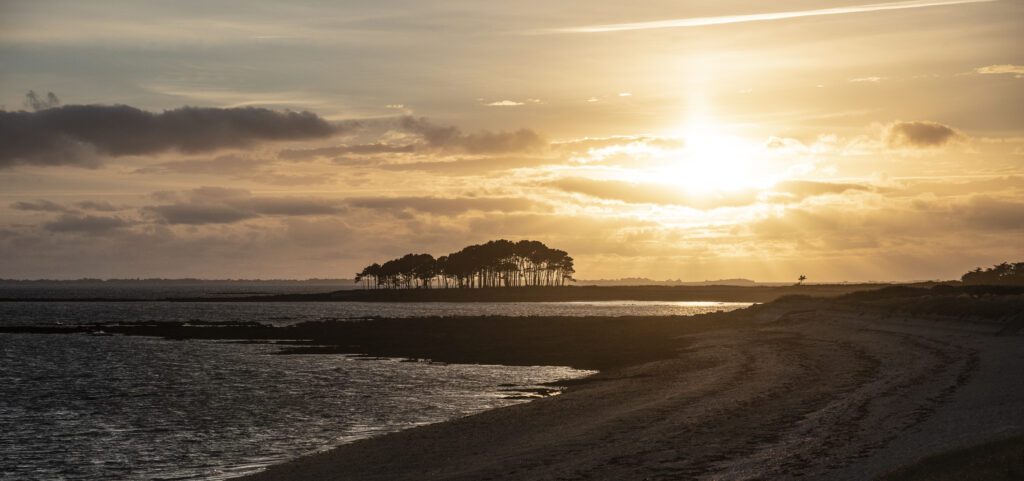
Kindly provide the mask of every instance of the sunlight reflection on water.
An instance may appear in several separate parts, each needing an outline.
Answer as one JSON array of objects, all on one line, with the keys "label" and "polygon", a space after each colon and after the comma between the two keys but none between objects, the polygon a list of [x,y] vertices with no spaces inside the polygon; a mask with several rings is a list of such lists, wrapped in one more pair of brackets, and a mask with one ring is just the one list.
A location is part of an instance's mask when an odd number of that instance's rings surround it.
[{"label": "sunlight reflection on water", "polygon": [[542,383],[584,376],[591,372],[561,367],[466,365],[400,362],[395,359],[372,360],[340,355],[273,355],[277,346],[199,341],[172,341],[143,337],[68,335],[0,334],[0,453],[0,479],[224,479],[271,464],[369,436],[458,417],[523,401],[504,389],[535,388]]},{"label": "sunlight reflection on water", "polygon": [[752,303],[738,302],[603,301],[561,302],[475,302],[471,303],[435,302],[384,303],[380,302],[182,302],[141,301],[133,302],[0,302],[0,325],[79,324],[150,321],[163,322],[210,321],[260,322],[283,326],[307,321],[361,319],[373,317],[474,316],[651,316],[690,315],[719,311],[727,311],[748,307]]}]

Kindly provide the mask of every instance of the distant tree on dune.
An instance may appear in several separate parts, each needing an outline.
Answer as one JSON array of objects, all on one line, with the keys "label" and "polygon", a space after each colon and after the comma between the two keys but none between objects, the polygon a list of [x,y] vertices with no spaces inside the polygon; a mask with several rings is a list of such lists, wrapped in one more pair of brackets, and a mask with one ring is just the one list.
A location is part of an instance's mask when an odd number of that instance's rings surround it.
[{"label": "distant tree on dune", "polygon": [[375,288],[398,289],[443,287],[448,288],[518,287],[527,286],[562,286],[576,280],[571,276],[575,273],[573,260],[566,251],[550,248],[538,241],[522,240],[517,242],[501,239],[477,245],[470,245],[457,252],[436,258],[428,254],[411,254],[379,264],[374,263],[356,274],[354,282],[363,284],[364,288]]},{"label": "distant tree on dune", "polygon": [[804,281],[808,278],[806,276],[801,274],[798,278],[798,281],[796,285],[801,285],[803,281]]},{"label": "distant tree on dune", "polygon": [[961,277],[961,281],[965,284],[972,285],[1024,285],[1024,262],[1012,263],[1004,262],[984,270],[980,267],[966,273]]},{"label": "distant tree on dune", "polygon": [[369,288],[371,285],[371,280],[374,288],[380,287],[380,280],[382,269],[380,265],[376,263],[366,267],[360,272],[355,275],[355,283],[363,283],[365,288]]}]

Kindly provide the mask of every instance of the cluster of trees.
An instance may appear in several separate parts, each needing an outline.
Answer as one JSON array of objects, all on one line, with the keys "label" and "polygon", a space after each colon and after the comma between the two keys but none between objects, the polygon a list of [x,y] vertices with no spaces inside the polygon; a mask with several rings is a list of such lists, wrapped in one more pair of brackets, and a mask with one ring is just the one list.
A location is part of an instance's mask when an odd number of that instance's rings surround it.
[{"label": "cluster of trees", "polygon": [[436,259],[429,254],[411,254],[379,264],[374,263],[355,275],[355,282],[363,284],[367,288],[401,289],[442,287],[449,288],[515,287],[528,286],[563,286],[568,281],[574,281],[573,259],[564,251],[550,248],[538,241],[523,240],[515,242],[502,239],[481,244],[468,246],[457,252]]},{"label": "cluster of trees", "polygon": [[964,284],[975,285],[1024,285],[1024,262],[1012,263],[1004,262],[987,269],[978,268],[964,274],[960,279]]}]

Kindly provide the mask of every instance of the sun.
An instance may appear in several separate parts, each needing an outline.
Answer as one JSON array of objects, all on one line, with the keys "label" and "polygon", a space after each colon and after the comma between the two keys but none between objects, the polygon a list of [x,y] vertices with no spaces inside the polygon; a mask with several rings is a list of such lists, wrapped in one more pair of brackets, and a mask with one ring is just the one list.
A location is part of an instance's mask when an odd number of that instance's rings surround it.
[{"label": "sun", "polygon": [[761,154],[761,146],[757,143],[738,136],[725,134],[723,130],[710,124],[688,125],[678,136],[683,139],[683,148],[671,152],[671,158],[655,172],[661,182],[679,186],[689,192],[698,193],[729,192],[771,185],[776,179],[766,172],[765,160]]}]

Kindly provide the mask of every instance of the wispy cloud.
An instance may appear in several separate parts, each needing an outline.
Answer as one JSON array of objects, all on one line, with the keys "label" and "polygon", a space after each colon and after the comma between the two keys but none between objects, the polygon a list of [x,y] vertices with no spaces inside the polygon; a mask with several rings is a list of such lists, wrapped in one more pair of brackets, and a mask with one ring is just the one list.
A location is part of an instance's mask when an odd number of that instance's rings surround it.
[{"label": "wispy cloud", "polygon": [[782,12],[706,17],[697,17],[630,23],[596,25],[555,29],[554,32],[571,33],[592,33],[620,31],[683,27],[696,27],[747,22],[777,20],[803,17],[871,12],[975,3],[984,3],[998,0],[911,0],[906,1],[887,3],[881,3],[821,9]]},{"label": "wispy cloud", "polygon": [[252,106],[309,106],[323,103],[309,94],[295,91],[289,92],[250,92],[225,89],[201,90],[195,89],[193,90],[160,85],[148,85],[147,89],[160,94],[185,98],[189,100],[215,104],[225,108],[234,108]]},{"label": "wispy cloud", "polygon": [[979,74],[1014,74],[1016,78],[1024,78],[1024,65],[1002,64],[1000,65],[992,65],[975,69],[975,72]]},{"label": "wispy cloud", "polygon": [[862,83],[866,82],[871,83],[878,83],[885,79],[884,77],[874,76],[870,76],[868,77],[853,78],[848,81],[855,83]]},{"label": "wispy cloud", "polygon": [[502,100],[500,101],[496,101],[485,104],[487,106],[495,106],[499,107],[512,106],[521,106],[525,103],[509,100]]}]

